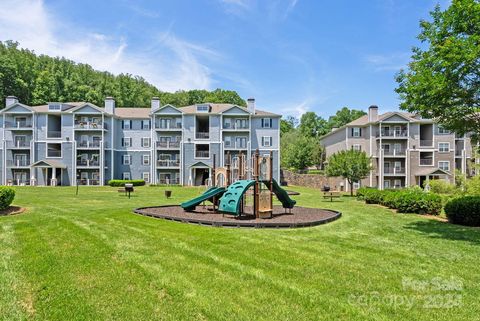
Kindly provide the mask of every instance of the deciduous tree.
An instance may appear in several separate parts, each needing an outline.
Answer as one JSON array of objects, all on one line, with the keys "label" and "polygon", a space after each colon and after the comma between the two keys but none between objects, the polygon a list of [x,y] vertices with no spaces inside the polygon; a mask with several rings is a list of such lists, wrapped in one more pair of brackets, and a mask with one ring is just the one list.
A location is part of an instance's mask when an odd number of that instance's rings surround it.
[{"label": "deciduous tree", "polygon": [[353,196],[353,184],[368,176],[371,170],[371,160],[364,151],[359,151],[351,149],[340,151],[330,156],[327,161],[326,172],[328,176],[340,176],[346,179],[350,186],[351,195]]}]

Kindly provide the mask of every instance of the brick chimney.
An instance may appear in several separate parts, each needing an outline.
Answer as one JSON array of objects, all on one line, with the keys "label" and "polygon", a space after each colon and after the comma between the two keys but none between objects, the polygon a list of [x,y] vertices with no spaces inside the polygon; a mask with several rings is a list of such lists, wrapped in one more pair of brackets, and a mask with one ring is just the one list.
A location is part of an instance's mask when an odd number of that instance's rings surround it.
[{"label": "brick chimney", "polygon": [[109,96],[105,98],[105,111],[108,113],[113,115],[115,112],[115,102],[114,98]]},{"label": "brick chimney", "polygon": [[368,121],[370,122],[374,122],[378,120],[378,106],[374,105],[371,105],[368,109]]},{"label": "brick chimney", "polygon": [[255,99],[253,98],[248,98],[247,101],[247,109],[250,113],[255,114]]}]

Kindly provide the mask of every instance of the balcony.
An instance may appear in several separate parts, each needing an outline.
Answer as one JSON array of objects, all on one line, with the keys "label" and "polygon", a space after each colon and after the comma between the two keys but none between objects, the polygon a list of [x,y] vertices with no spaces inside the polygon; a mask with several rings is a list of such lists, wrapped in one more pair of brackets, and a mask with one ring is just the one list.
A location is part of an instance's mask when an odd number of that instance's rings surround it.
[{"label": "balcony", "polygon": [[160,149],[179,149],[180,147],[180,142],[171,142],[169,141],[165,142],[157,141],[156,144],[157,148]]},{"label": "balcony", "polygon": [[14,122],[6,121],[4,124],[6,129],[32,129],[32,122],[30,121],[18,121]]},{"label": "balcony", "polygon": [[398,150],[392,149],[394,150],[384,150],[383,153],[384,157],[394,157],[398,156],[402,157],[406,155],[406,149],[396,149]]},{"label": "balcony", "polygon": [[461,157],[462,155],[462,149],[456,149],[455,152],[455,156],[457,157]]},{"label": "balcony", "polygon": [[420,147],[433,147],[433,140],[420,140]]},{"label": "balcony", "polygon": [[179,160],[157,160],[157,167],[174,168],[181,166]]},{"label": "balcony", "polygon": [[196,132],[196,139],[209,139],[209,132]]},{"label": "balcony", "polygon": [[209,151],[197,150],[195,153],[195,157],[198,158],[209,158]]},{"label": "balcony", "polygon": [[179,179],[177,178],[172,179],[164,178],[159,178],[158,180],[158,184],[169,185],[178,185],[179,183]]},{"label": "balcony", "polygon": [[245,125],[238,124],[232,123],[223,123],[222,129],[225,130],[249,130],[249,126],[248,123]]},{"label": "balcony", "polygon": [[81,141],[77,143],[77,148],[80,149],[99,149],[101,146],[101,142],[99,141]]},{"label": "balcony", "polygon": [[179,130],[183,127],[182,126],[181,122],[176,123],[164,122],[156,122],[155,125],[155,129],[162,130]]},{"label": "balcony", "polygon": [[81,159],[77,160],[77,166],[80,167],[99,167],[100,165],[100,164],[99,160],[92,160],[84,159]]},{"label": "balcony", "polygon": [[392,168],[384,168],[384,171],[383,171],[385,175],[405,175],[406,171],[404,167],[396,167]]},{"label": "balcony", "polygon": [[100,180],[96,179],[82,179],[78,180],[78,185],[87,186],[96,186],[100,185]]},{"label": "balcony", "polygon": [[380,132],[376,134],[376,137],[389,138],[407,138],[408,136],[408,130],[381,130]]},{"label": "balcony", "polygon": [[32,164],[31,163],[29,159],[17,159],[15,160],[7,160],[7,167],[19,168],[24,167],[28,167]]},{"label": "balcony", "polygon": [[48,150],[47,153],[47,158],[49,157],[58,158],[62,156],[62,154],[61,150]]},{"label": "balcony", "polygon": [[62,136],[62,132],[60,131],[47,131],[47,138],[61,138]]},{"label": "balcony", "polygon": [[420,159],[420,165],[425,166],[432,166],[433,164],[433,159],[428,158],[426,159]]},{"label": "balcony", "polygon": [[225,141],[224,144],[224,148],[227,149],[238,150],[243,149],[247,149],[247,144],[246,142],[244,143],[237,142],[233,143]]},{"label": "balcony", "polygon": [[75,129],[82,130],[97,130],[108,129],[108,127],[107,123],[104,123],[100,121],[96,122],[90,121],[80,121],[76,120],[74,126]]},{"label": "balcony", "polygon": [[9,149],[30,149],[30,142],[28,141],[22,141],[18,140],[20,141],[7,141],[6,143],[6,147]]}]

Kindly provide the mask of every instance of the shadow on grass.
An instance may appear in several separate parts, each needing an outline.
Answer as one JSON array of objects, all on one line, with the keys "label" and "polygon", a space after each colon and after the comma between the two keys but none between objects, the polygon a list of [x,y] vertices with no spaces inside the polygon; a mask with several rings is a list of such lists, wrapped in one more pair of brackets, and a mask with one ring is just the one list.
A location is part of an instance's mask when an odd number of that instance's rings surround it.
[{"label": "shadow on grass", "polygon": [[458,241],[464,241],[469,242],[475,245],[480,245],[480,229],[451,224],[446,222],[442,222],[433,220],[427,220],[425,221],[420,221],[414,222],[407,224],[404,228],[406,229],[418,231],[425,234],[429,237],[439,239],[444,239]]}]

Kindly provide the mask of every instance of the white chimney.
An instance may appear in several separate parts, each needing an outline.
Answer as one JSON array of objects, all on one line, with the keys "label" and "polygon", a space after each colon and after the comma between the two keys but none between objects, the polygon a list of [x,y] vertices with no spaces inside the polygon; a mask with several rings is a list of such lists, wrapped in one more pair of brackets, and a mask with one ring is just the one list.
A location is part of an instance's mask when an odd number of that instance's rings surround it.
[{"label": "white chimney", "polygon": [[378,120],[378,106],[374,105],[371,105],[368,109],[368,121],[370,122],[374,122]]},{"label": "white chimney", "polygon": [[15,104],[19,102],[17,97],[13,96],[7,96],[5,102],[5,107],[8,107]]},{"label": "white chimney", "polygon": [[115,102],[114,98],[109,96],[105,98],[105,111],[108,113],[113,115],[115,112]]},{"label": "white chimney", "polygon": [[158,109],[160,108],[160,99],[157,97],[153,97],[151,100],[151,111],[153,112]]},{"label": "white chimney", "polygon": [[255,114],[255,99],[253,98],[248,98],[247,101],[247,109],[250,113]]}]

